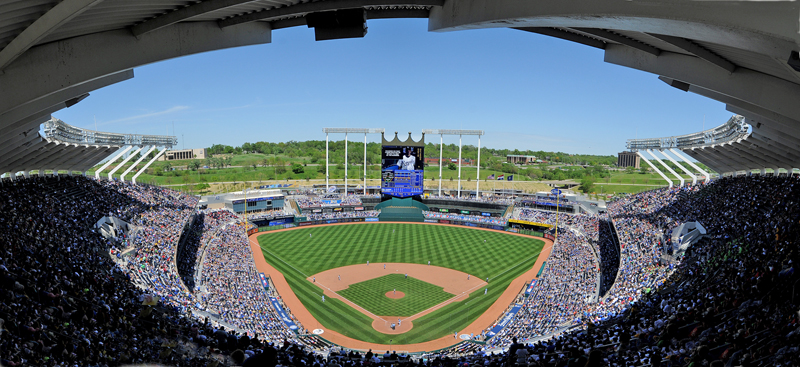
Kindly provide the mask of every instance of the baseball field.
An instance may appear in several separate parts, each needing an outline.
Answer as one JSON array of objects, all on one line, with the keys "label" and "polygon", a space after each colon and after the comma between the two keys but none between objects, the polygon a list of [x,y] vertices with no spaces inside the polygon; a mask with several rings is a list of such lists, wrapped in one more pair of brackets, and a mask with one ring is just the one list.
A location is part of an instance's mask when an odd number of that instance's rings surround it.
[{"label": "baseball field", "polygon": [[324,328],[351,338],[370,343],[399,345],[425,342],[459,332],[485,312],[516,278],[533,267],[544,245],[543,241],[529,237],[463,227],[399,223],[366,224],[322,226],[264,233],[258,236],[258,242],[267,263],[281,273],[301,303]]}]

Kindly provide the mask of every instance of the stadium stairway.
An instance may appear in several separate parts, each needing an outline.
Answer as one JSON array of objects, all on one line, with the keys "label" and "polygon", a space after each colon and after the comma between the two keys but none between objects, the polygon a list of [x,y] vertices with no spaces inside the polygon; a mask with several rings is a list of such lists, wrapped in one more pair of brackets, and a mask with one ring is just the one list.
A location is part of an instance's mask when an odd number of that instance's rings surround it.
[{"label": "stadium stairway", "polygon": [[57,198],[59,201],[63,202],[71,198],[76,200],[80,200],[86,197],[88,193],[71,178],[69,177],[65,177],[58,180],[51,180],[43,185],[53,192],[53,196]]}]

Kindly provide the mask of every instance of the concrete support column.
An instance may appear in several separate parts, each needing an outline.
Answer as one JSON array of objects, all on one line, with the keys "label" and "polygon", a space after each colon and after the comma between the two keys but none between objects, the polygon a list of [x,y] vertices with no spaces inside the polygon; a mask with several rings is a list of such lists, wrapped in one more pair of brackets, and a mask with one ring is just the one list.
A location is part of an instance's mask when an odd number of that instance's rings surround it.
[{"label": "concrete support column", "polygon": [[644,161],[652,168],[664,179],[669,183],[669,188],[673,188],[673,182],[662,172],[645,157],[641,152],[642,151],[637,151],[637,155],[641,158],[640,159]]},{"label": "concrete support column", "polygon": [[165,146],[164,148],[162,148],[160,152],[152,159],[142,168],[133,176],[131,182],[136,185],[136,180],[138,176],[142,174],[148,167],[160,157],[164,154],[167,149]]},{"label": "concrete support column", "polygon": [[668,150],[681,160],[685,161],[688,164],[702,174],[705,178],[705,179],[704,183],[708,183],[710,180],[710,174],[707,172],[703,170],[698,166],[683,156],[683,155],[673,148],[671,148]]},{"label": "concrete support column", "polygon": [[132,146],[128,146],[124,149],[118,154],[112,158],[111,158],[99,169],[95,172],[95,177],[98,181],[100,178],[100,173],[108,167],[108,166],[121,157],[132,148],[134,147]]},{"label": "concrete support column", "polygon": [[696,185],[697,180],[697,176],[695,175],[674,159],[669,155],[667,154],[665,150],[661,150],[660,153],[666,157],[673,163],[681,169],[681,170],[692,178],[692,186]]},{"label": "concrete support column", "polygon": [[142,161],[154,150],[156,149],[156,146],[152,146],[148,149],[146,153],[142,154],[140,158],[134,163],[120,176],[120,180],[124,183],[124,177],[129,173]]},{"label": "concrete support column", "polygon": [[118,170],[124,166],[131,158],[141,151],[144,147],[140,147],[140,148],[136,150],[132,153],[126,158],[116,167],[108,174],[108,180],[113,180],[113,174]]},{"label": "concrete support column", "polygon": [[647,153],[651,156],[658,162],[666,169],[678,179],[680,183],[680,186],[683,187],[684,185],[684,179],[679,175],[671,168],[668,166],[660,159],[650,150],[648,148]]}]

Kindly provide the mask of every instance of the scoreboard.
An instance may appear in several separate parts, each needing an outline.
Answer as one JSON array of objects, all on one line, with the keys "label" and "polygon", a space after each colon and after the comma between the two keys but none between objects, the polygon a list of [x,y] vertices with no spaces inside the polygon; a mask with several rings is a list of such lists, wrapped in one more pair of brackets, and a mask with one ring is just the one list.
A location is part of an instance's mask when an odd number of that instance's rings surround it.
[{"label": "scoreboard", "polygon": [[396,170],[392,171],[388,170],[382,172],[382,193],[397,197],[407,197],[419,195],[423,194],[423,172],[414,170]]},{"label": "scoreboard", "polygon": [[408,146],[386,145],[382,146],[382,178],[381,182],[382,194],[402,198],[421,195],[423,191],[424,174],[423,165],[424,156],[423,151],[425,146],[420,143],[416,143],[421,146]]}]

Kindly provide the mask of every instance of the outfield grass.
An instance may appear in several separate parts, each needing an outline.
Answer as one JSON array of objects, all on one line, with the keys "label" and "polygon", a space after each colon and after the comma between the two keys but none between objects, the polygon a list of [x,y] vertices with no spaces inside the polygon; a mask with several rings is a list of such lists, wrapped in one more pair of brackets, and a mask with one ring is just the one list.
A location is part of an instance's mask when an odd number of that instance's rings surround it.
[{"label": "outfield grass", "polygon": [[[485,231],[468,228],[417,224],[377,223],[302,228],[289,231],[264,234],[258,238],[266,261],[282,273],[294,292],[313,316],[326,327],[352,338],[369,342],[388,344],[392,339],[394,344],[407,344],[423,342],[452,334],[463,329],[484,312],[503,292],[512,280],[533,267],[544,244],[541,240],[493,231]],[[426,264],[430,260],[432,264],[468,273],[483,279],[490,277],[487,295],[483,296],[483,289],[476,290],[466,300],[453,303],[415,320],[413,329],[406,333],[395,335],[383,334],[372,328],[370,318],[341,301],[328,298],[323,304],[319,288],[305,279],[310,275],[341,266],[366,263],[367,259],[374,263],[389,262]],[[347,298],[356,303],[364,301]]]},{"label": "outfield grass", "polygon": [[[445,292],[443,288],[412,277],[406,278],[404,274],[390,274],[384,276],[353,284],[337,293],[376,315],[385,316],[411,316],[452,298],[455,295]],[[388,298],[385,293],[395,291],[404,292],[404,297],[397,299]]]}]

